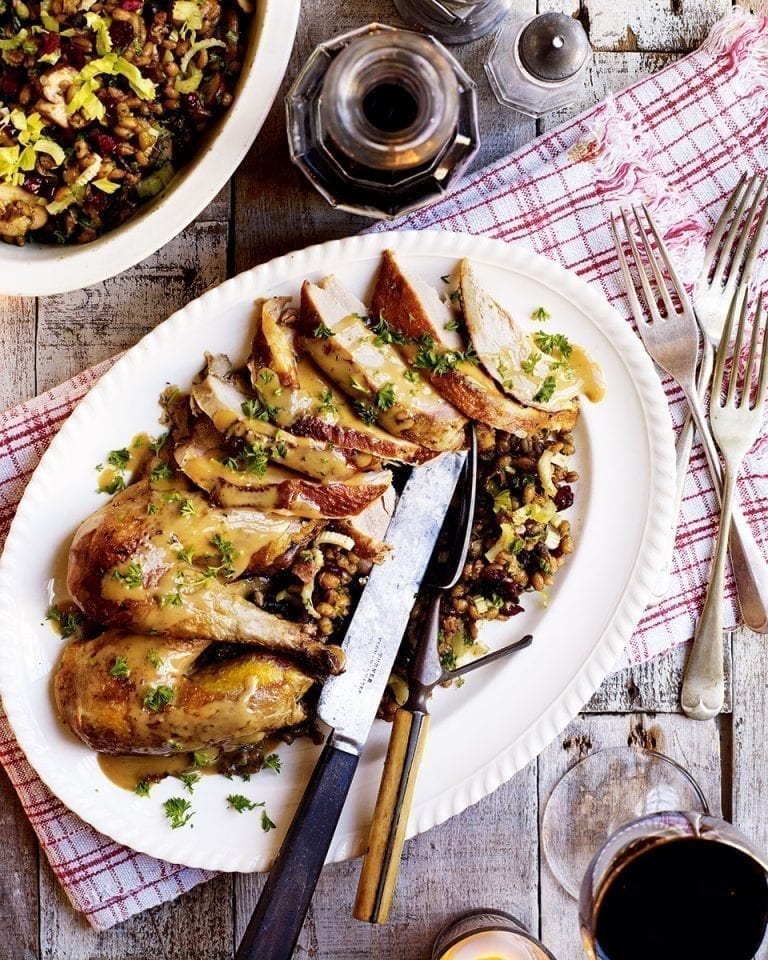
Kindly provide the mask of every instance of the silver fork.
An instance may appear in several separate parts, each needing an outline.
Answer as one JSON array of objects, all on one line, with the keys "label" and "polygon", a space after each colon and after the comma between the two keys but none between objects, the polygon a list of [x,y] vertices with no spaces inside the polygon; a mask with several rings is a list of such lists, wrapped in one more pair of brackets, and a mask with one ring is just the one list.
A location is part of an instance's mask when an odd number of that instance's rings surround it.
[{"label": "silver fork", "polygon": [[[714,228],[705,252],[703,264],[693,291],[693,309],[704,337],[703,350],[697,382],[698,395],[703,399],[712,377],[715,352],[719,346],[724,325],[735,295],[739,306],[743,297],[748,297],[768,211],[768,203],[760,210],[768,193],[768,177],[756,175],[749,178],[744,172],[735,187]],[[679,517],[685,479],[687,474],[694,434],[692,418],[688,415],[683,423],[676,446],[677,484],[674,517]],[[755,627],[744,619],[754,630],[767,629],[761,621]],[[756,610],[759,621],[762,612]]]},{"label": "silver fork", "polygon": [[[642,207],[658,251],[656,256],[636,209],[634,214],[651,273],[665,308],[665,316],[659,311],[647,271],[643,269],[642,261],[625,210],[621,215],[640,281],[651,322],[646,319],[646,312],[640,303],[618,233],[615,216],[611,216],[611,226],[631,308],[646,350],[655,362],[679,383],[684,393],[701,440],[717,496],[721,497],[722,475],[718,453],[705,417],[695,382],[696,361],[698,354],[699,329],[684,289],[648,210]],[[730,554],[739,604],[744,621],[755,631],[768,632],[768,566],[740,510],[734,506],[729,537]],[[666,269],[670,281],[668,288],[658,262],[659,258]],[[679,306],[675,307],[671,298],[673,291]]]},{"label": "silver fork", "polygon": [[[723,643],[723,598],[728,536],[739,468],[745,456],[758,437],[762,422],[768,377],[768,336],[763,328],[762,347],[758,358],[758,342],[764,323],[763,299],[761,293],[754,318],[746,368],[741,371],[740,356],[743,348],[748,299],[734,297],[716,359],[710,406],[710,424],[724,462],[724,481],[720,525],[705,603],[695,632],[693,648],[687,664],[682,685],[681,706],[686,714],[695,719],[710,719],[721,711],[724,698]],[[726,362],[730,358],[732,363],[726,396],[722,396]],[[736,313],[739,317],[735,341],[731,348],[731,336]]]}]

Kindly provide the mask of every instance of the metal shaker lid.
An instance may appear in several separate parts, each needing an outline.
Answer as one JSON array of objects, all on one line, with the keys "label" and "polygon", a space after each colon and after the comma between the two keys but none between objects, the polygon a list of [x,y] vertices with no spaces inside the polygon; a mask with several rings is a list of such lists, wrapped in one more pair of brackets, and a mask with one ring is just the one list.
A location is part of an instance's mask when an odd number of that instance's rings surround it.
[{"label": "metal shaker lid", "polygon": [[544,82],[562,82],[574,76],[584,64],[590,52],[590,44],[586,33],[579,21],[564,13],[548,12],[533,18],[521,31],[518,41],[519,57],[526,70],[537,79]]}]

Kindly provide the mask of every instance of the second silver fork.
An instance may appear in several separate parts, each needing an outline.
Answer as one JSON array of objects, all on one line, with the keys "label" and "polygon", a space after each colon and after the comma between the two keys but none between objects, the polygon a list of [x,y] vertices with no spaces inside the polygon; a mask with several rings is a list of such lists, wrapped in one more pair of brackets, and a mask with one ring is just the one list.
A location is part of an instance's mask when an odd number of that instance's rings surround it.
[{"label": "second silver fork", "polygon": [[[722,474],[719,457],[696,388],[699,329],[682,283],[678,277],[658,231],[647,209],[643,208],[655,245],[655,252],[637,210],[634,216],[650,273],[646,271],[626,213],[622,210],[622,219],[641,285],[647,310],[641,305],[617,229],[615,217],[611,217],[611,227],[631,306],[643,342],[651,358],[682,387],[695,421],[718,498],[722,495]],[[729,544],[738,600],[744,622],[754,631],[768,633],[768,566],[740,510],[734,507]],[[664,305],[665,315],[659,309],[651,278]],[[675,307],[669,287],[674,293],[679,307]],[[664,270],[670,280],[665,281]]]},{"label": "second silver fork", "polygon": [[[739,468],[745,456],[758,437],[762,423],[768,374],[768,338],[763,327],[763,298],[760,294],[752,327],[748,358],[742,370],[741,352],[745,342],[746,298],[741,298],[740,306],[734,297],[717,357],[710,404],[710,423],[724,462],[724,482],[720,525],[704,607],[696,627],[693,648],[687,664],[682,685],[681,705],[686,715],[699,720],[710,719],[721,711],[724,699],[723,643],[723,619],[726,548]],[[732,362],[726,396],[722,398],[726,361],[730,358]],[[739,318],[734,345],[730,343],[735,317],[738,312]],[[762,331],[762,347],[758,358],[758,341]]]}]

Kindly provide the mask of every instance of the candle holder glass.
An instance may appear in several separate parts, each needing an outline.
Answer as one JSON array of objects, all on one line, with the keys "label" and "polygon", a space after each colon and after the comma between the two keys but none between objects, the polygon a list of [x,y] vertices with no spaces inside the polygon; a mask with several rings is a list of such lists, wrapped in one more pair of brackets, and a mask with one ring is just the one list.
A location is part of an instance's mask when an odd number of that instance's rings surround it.
[{"label": "candle holder glass", "polygon": [[552,953],[528,931],[524,924],[510,913],[492,909],[479,909],[461,915],[448,923],[439,933],[432,947],[431,960],[479,960],[486,957],[495,960],[556,960]]},{"label": "candle holder glass", "polygon": [[286,97],[288,135],[292,160],[331,204],[351,212],[379,218],[390,218],[413,210],[442,195],[461,174],[479,147],[475,84],[443,46],[431,37],[381,24],[372,24],[320,44],[313,52]]},{"label": "candle holder glass", "polygon": [[406,25],[425,32],[448,44],[456,44],[469,42],[493,32],[508,14],[512,6],[512,0],[394,0],[395,5]]}]

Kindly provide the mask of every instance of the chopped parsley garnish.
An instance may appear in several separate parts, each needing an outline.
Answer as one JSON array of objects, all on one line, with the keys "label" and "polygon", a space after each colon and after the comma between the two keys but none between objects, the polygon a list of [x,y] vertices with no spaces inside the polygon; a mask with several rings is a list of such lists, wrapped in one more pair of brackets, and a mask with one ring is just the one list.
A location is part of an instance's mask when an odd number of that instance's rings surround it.
[{"label": "chopped parsley garnish", "polygon": [[462,296],[461,291],[458,287],[457,289],[451,292],[449,296],[449,301],[456,303],[462,303]]},{"label": "chopped parsley garnish", "polygon": [[146,514],[149,515],[153,515],[157,514],[158,510],[158,505],[152,502],[147,503]]},{"label": "chopped parsley garnish", "polygon": [[172,687],[163,684],[156,687],[149,689],[145,694],[142,701],[145,708],[155,712],[159,712],[172,702],[174,695],[174,691]]},{"label": "chopped parsley garnish", "polygon": [[471,347],[466,351],[460,351],[444,349],[437,347],[433,338],[429,335],[425,335],[419,342],[419,349],[411,364],[415,369],[425,369],[432,373],[441,375],[455,368],[460,362],[467,362],[477,364],[479,359]]},{"label": "chopped parsley garnish", "polygon": [[280,758],[276,753],[273,753],[264,758],[262,766],[273,770],[277,773],[281,773],[282,762]]},{"label": "chopped parsley garnish", "polygon": [[270,819],[266,812],[267,811],[262,811],[261,820],[261,827],[264,832],[268,832],[271,830],[276,828],[276,824]]},{"label": "chopped parsley garnish", "polygon": [[194,772],[188,773],[181,773],[175,776],[183,783],[185,789],[191,794],[193,793],[194,786],[199,782],[201,774]]},{"label": "chopped parsley garnish", "polygon": [[274,377],[274,374],[271,370],[265,369],[260,372],[258,377],[259,381],[265,384],[271,382]]},{"label": "chopped parsley garnish", "polygon": [[533,374],[535,368],[542,355],[538,352],[533,351],[526,360],[522,362],[521,367],[524,372],[528,374]]},{"label": "chopped parsley garnish", "polygon": [[178,550],[176,555],[179,560],[188,564],[191,564],[194,556],[194,548],[190,546],[185,548]]},{"label": "chopped parsley garnish", "polygon": [[313,331],[313,337],[319,339],[327,339],[336,335],[335,333],[326,325],[321,321]]},{"label": "chopped parsley garnish", "polygon": [[125,470],[130,462],[130,452],[125,448],[122,449],[110,451],[107,458],[108,463],[119,470]]},{"label": "chopped parsley garnish", "polygon": [[266,451],[263,447],[252,443],[245,446],[239,459],[245,472],[252,473],[260,477],[264,475],[266,471],[268,463],[268,456]]},{"label": "chopped parsley garnish", "polygon": [[56,623],[60,634],[62,638],[67,639],[76,633],[82,625],[83,621],[82,615],[77,611],[62,612],[55,603],[48,608],[45,618]]},{"label": "chopped parsley garnish", "polygon": [[376,406],[382,410],[388,410],[394,405],[396,398],[394,386],[391,382],[383,386],[378,392],[376,398]]},{"label": "chopped parsley garnish", "polygon": [[218,755],[216,750],[211,748],[201,748],[201,749],[193,752],[193,762],[196,767],[204,767],[213,765],[216,761]]},{"label": "chopped parsley garnish", "polygon": [[190,498],[186,498],[181,502],[180,509],[181,516],[187,517],[196,516],[196,508],[194,503]]},{"label": "chopped parsley garnish", "polygon": [[369,394],[369,390],[364,386],[353,376],[350,379],[350,384],[353,389],[365,394]]},{"label": "chopped parsley garnish", "polygon": [[361,401],[355,401],[353,405],[356,412],[360,418],[366,423],[370,425],[375,424],[377,419],[376,412],[373,406],[366,404]]},{"label": "chopped parsley garnish", "polygon": [[159,599],[160,608],[165,608],[169,606],[181,606],[183,602],[181,595],[178,589],[173,593],[163,594]]},{"label": "chopped parsley garnish", "polygon": [[150,648],[146,656],[147,661],[156,669],[160,667],[163,663],[163,659],[155,648]]},{"label": "chopped parsley garnish", "polygon": [[235,794],[231,794],[226,797],[228,805],[239,813],[255,809],[265,805],[262,803],[257,803],[250,800],[246,796]]},{"label": "chopped parsley garnish", "polygon": [[287,455],[288,451],[286,444],[280,440],[276,440],[273,444],[271,450],[272,454],[284,459]]},{"label": "chopped parsley garnish", "polygon": [[167,462],[164,461],[154,466],[150,473],[150,482],[158,482],[156,481],[171,479],[173,476],[173,470]]},{"label": "chopped parsley garnish", "polygon": [[412,383],[417,381],[418,376],[414,370],[408,369],[404,374],[405,379]]},{"label": "chopped parsley garnish", "polygon": [[134,788],[134,792],[139,796],[144,797],[149,797],[151,784],[150,780],[146,779],[142,779],[137,782]]},{"label": "chopped parsley garnish", "polygon": [[165,432],[156,438],[149,440],[148,446],[156,455],[165,445],[169,438],[169,432]]},{"label": "chopped parsley garnish", "polygon": [[556,381],[554,377],[550,375],[545,378],[540,387],[533,398],[533,402],[540,402],[544,403],[550,400],[556,388]]},{"label": "chopped parsley garnish", "polygon": [[334,395],[330,388],[325,388],[318,396],[320,400],[320,406],[319,411],[322,413],[333,414],[338,411],[338,406],[334,399]]},{"label": "chopped parsley garnish", "polygon": [[456,668],[457,664],[457,658],[452,648],[440,654],[440,664],[447,670],[452,670]]},{"label": "chopped parsley garnish", "polygon": [[136,589],[143,586],[143,570],[140,564],[134,561],[130,563],[125,571],[114,570],[113,574],[113,578],[121,583],[129,589]]},{"label": "chopped parsley garnish", "polygon": [[278,408],[269,404],[263,400],[254,398],[241,403],[241,411],[250,419],[258,419],[264,421],[271,421],[279,412]]},{"label": "chopped parsley garnish", "polygon": [[257,419],[261,405],[257,399],[252,399],[243,402],[241,405],[242,412],[250,419]]},{"label": "chopped parsley garnish", "polygon": [[572,352],[572,346],[567,338],[561,334],[547,334],[542,331],[538,331],[533,334],[533,339],[537,347],[544,353],[550,356],[555,356],[556,352],[564,359],[568,359]]},{"label": "chopped parsley garnish", "polygon": [[551,315],[544,307],[540,306],[533,310],[531,314],[531,319],[535,322],[542,323],[551,319]]},{"label": "chopped parsley garnish", "polygon": [[191,805],[189,801],[181,797],[172,797],[163,802],[164,811],[172,829],[177,829],[186,825],[194,814],[191,810]]},{"label": "chopped parsley garnish", "polygon": [[234,573],[234,562],[235,550],[234,545],[220,534],[216,534],[211,538],[211,542],[219,552],[220,556],[220,566],[215,572],[221,571],[227,576],[232,576]]},{"label": "chopped parsley garnish", "polygon": [[378,322],[372,329],[376,336],[374,341],[375,345],[380,346],[384,344],[395,344],[402,345],[406,343],[408,338],[399,331],[391,327],[382,314]]},{"label": "chopped parsley garnish", "polygon": [[459,321],[456,319],[451,319],[444,324],[444,329],[447,331],[455,331],[459,329]]},{"label": "chopped parsley garnish", "polygon": [[126,488],[126,482],[124,477],[122,474],[118,474],[107,484],[99,488],[99,492],[106,493],[111,495],[120,492]]},{"label": "chopped parsley garnish", "polygon": [[111,676],[117,678],[128,678],[130,671],[126,657],[122,656],[116,656],[113,664],[109,671]]}]

